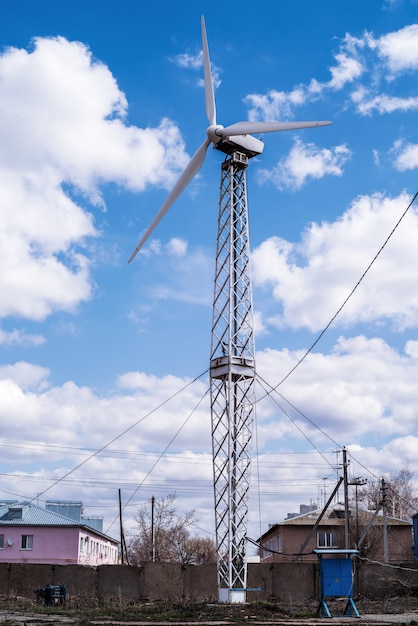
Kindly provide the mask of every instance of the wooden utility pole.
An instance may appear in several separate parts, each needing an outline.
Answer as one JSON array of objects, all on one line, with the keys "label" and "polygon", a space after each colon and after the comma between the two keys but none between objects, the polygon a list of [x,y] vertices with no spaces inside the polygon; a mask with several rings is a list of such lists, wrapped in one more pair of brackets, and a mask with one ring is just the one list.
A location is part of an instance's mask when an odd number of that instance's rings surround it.
[{"label": "wooden utility pole", "polygon": [[383,523],[383,538],[384,558],[384,562],[386,565],[389,561],[388,546],[388,539],[387,516],[387,486],[384,478],[381,479],[382,499]]},{"label": "wooden utility pole", "polygon": [[347,458],[347,452],[345,446],[343,449],[343,472],[344,494],[344,509],[345,513],[344,518],[345,540],[345,548],[346,550],[350,549],[349,517],[348,494],[348,473],[347,469],[348,465]]},{"label": "wooden utility pole", "polygon": [[121,495],[121,491],[119,488],[118,492],[119,504],[119,511],[120,533],[120,539],[121,559],[121,563],[123,566],[124,562],[124,536],[123,531],[122,516]]},{"label": "wooden utility pole", "polygon": [[125,555],[126,557],[126,561],[129,566],[128,553],[124,533],[123,529],[122,514],[121,495],[121,491],[119,488],[118,492],[119,498],[119,510],[120,532],[120,539],[121,561],[122,566],[125,562]]},{"label": "wooden utility pole", "polygon": [[152,562],[155,562],[155,540],[154,519],[155,497],[153,496],[152,495],[151,502],[151,536]]}]

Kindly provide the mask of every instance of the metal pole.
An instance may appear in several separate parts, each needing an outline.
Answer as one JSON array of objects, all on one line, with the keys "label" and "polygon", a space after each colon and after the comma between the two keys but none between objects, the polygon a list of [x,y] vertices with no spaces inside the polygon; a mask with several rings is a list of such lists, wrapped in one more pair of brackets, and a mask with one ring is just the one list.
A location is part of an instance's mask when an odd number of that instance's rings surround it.
[{"label": "metal pole", "polygon": [[359,518],[358,495],[358,487],[366,484],[368,480],[361,477],[357,477],[352,480],[354,481],[347,484],[355,486],[355,493],[356,515],[356,537],[355,546],[358,550],[359,542]]}]

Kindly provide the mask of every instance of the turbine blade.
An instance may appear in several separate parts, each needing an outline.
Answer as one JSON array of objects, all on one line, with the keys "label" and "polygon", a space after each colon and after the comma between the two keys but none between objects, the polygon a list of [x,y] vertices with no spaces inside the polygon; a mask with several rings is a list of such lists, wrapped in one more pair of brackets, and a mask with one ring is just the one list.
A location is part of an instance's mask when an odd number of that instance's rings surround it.
[{"label": "turbine blade", "polygon": [[167,198],[140,240],[127,262],[130,263],[165,215],[180,195],[195,176],[203,164],[208,147],[211,143],[209,139],[206,139],[204,143],[197,149],[176,183]]},{"label": "turbine blade", "polygon": [[213,84],[208,46],[204,16],[202,15],[201,19],[202,39],[203,51],[204,73],[205,94],[206,108],[206,114],[210,125],[216,125],[216,109]]},{"label": "turbine blade", "polygon": [[276,121],[266,122],[261,122],[241,121],[224,128],[220,128],[216,129],[216,134],[222,136],[231,136],[251,134],[256,134],[289,130],[326,126],[333,123],[329,121],[317,121],[295,122],[280,122]]}]

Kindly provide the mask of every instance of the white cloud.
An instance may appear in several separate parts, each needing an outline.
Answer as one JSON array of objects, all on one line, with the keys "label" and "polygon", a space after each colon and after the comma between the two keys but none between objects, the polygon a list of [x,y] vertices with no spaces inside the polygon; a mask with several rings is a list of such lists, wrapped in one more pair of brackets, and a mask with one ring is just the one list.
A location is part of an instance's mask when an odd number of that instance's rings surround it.
[{"label": "white cloud", "polygon": [[203,52],[201,51],[196,54],[182,53],[170,58],[170,61],[183,68],[197,70],[203,67]]},{"label": "white cloud", "polygon": [[357,49],[365,44],[347,34],[340,46],[340,50],[334,55],[335,65],[330,66],[331,80],[319,82],[316,78],[312,78],[308,84],[298,84],[290,92],[278,91],[273,89],[265,94],[248,94],[244,100],[249,106],[249,120],[275,120],[292,119],[296,108],[316,100],[327,91],[339,91],[352,83],[356,84],[365,71],[364,63],[358,58]]},{"label": "white cloud", "polygon": [[347,32],[334,55],[335,63],[329,67],[331,79],[323,82],[313,78],[305,85],[300,83],[288,92],[278,91],[273,89],[266,93],[251,94],[244,98],[249,107],[249,120],[293,119],[296,109],[320,98],[331,92],[346,90],[347,96],[346,105],[352,104],[360,115],[369,115],[375,112],[388,114],[398,111],[408,111],[418,109],[418,98],[404,93],[400,90],[396,93],[388,92],[388,88],[398,76],[407,71],[416,71],[418,67],[418,25],[414,24],[396,31],[391,32],[377,39],[372,32],[365,31],[362,36],[356,37]]},{"label": "white cloud", "polygon": [[[203,69],[203,51],[199,51],[197,54],[183,53],[170,58],[170,61],[180,67],[185,69],[189,69],[197,71]],[[211,70],[213,86],[215,90],[219,88],[221,81],[220,77],[221,71],[216,65],[211,62]],[[204,87],[204,78],[199,78],[197,83],[200,87]]]},{"label": "white cloud", "polygon": [[410,357],[416,360],[418,359],[418,341],[412,340],[410,340],[406,343],[405,348],[405,353]]},{"label": "white cloud", "polygon": [[260,182],[271,181],[279,189],[288,188],[294,190],[300,189],[309,179],[320,179],[327,175],[341,176],[343,172],[342,168],[346,161],[350,158],[351,154],[350,150],[344,145],[337,146],[332,149],[319,148],[312,143],[303,143],[300,139],[296,139],[293,147],[288,155],[282,158],[272,170],[260,169],[258,173]]},{"label": "white cloud", "polygon": [[295,87],[292,91],[287,93],[282,91],[271,90],[266,94],[250,94],[245,97],[244,101],[250,105],[249,114],[249,119],[253,121],[260,120],[284,120],[293,116],[293,107],[300,105],[305,101],[306,97],[305,89],[301,87]]},{"label": "white cloud", "polygon": [[[0,488],[28,497],[52,486],[40,499],[59,497],[65,488],[66,498],[81,499],[91,504],[90,485],[94,485],[94,503],[107,518],[106,527],[117,514],[115,490],[122,487],[124,499],[134,494],[133,506],[123,513],[129,525],[139,501],[177,490],[181,498],[181,506],[187,507],[187,497],[194,498],[190,508],[198,506],[202,528],[211,529],[213,524],[213,503],[209,400],[206,394],[208,381],[194,383],[174,376],[157,377],[140,372],[127,372],[118,379],[120,391],[103,397],[70,381],[61,386],[41,388],[50,373],[45,368],[20,363],[0,370],[0,416],[3,426],[3,465],[15,468],[18,462],[19,474],[12,470],[0,480]],[[391,348],[382,340],[359,337],[348,339],[341,337],[330,354],[313,353],[279,391],[310,419],[309,422],[280,399],[300,430],[282,413],[277,404],[267,399],[257,405],[257,439],[259,456],[258,485],[267,509],[268,492],[284,491],[279,508],[268,509],[276,521],[287,513],[281,507],[295,506],[307,497],[316,497],[317,486],[325,475],[326,464],[312,450],[312,441],[323,450],[335,450],[335,443],[346,445],[361,462],[381,475],[408,463],[412,471],[417,471],[416,439],[408,433],[416,428],[415,394],[418,360],[409,355],[411,345],[403,354]],[[264,380],[275,384],[279,375],[289,370],[301,356],[299,352],[267,350],[257,354],[258,371]],[[302,481],[295,468],[295,442],[309,450],[309,468],[304,469]],[[65,481],[52,485],[80,463],[85,463]],[[97,455],[97,450],[125,431],[123,436]],[[15,436],[18,431],[28,433],[23,442]],[[275,452],[274,464],[263,446]],[[334,452],[327,472],[333,475]],[[311,421],[330,436],[313,427]]]},{"label": "white cloud", "polygon": [[[87,440],[89,448],[96,450],[113,442],[120,441],[114,448],[128,450],[132,447],[138,453],[148,450],[163,451],[173,437],[179,436],[175,448],[186,450],[194,449],[195,453],[210,450],[210,422],[206,419],[208,408],[208,399],[201,403],[207,388],[207,383],[196,382],[190,385],[190,380],[172,376],[160,378],[139,372],[131,372],[119,377],[120,392],[115,392],[107,397],[98,395],[88,387],[81,387],[70,381],[55,387],[47,384],[49,370],[23,362],[0,368],[0,417],[4,426],[2,433],[3,438],[16,439],[16,433],[26,433],[25,441],[56,445],[63,441],[68,450],[75,448],[81,456]],[[60,451],[60,465],[65,462],[71,467],[77,465],[77,461],[71,458],[71,453]],[[21,469],[34,461],[22,451],[19,457]],[[120,481],[126,474],[123,463],[117,463]],[[11,462],[15,453],[4,453],[3,464]],[[48,454],[40,455],[44,466],[49,463]],[[188,422],[187,432],[180,435],[181,426]],[[112,478],[112,471],[108,468],[105,475]],[[133,431],[135,435],[134,444],[132,437]]]},{"label": "white cloud", "polygon": [[[407,467],[412,471],[415,476],[415,481],[413,478],[413,485],[416,490],[417,486],[416,477],[418,468],[414,458],[414,452],[418,443],[418,438],[412,434],[399,437],[395,437],[381,446],[374,447],[370,445],[352,445],[348,446],[350,457],[350,468],[354,475],[357,473],[369,479],[374,478],[388,477],[398,474],[402,468]],[[367,464],[363,464],[365,459],[367,459]]]},{"label": "white cloud", "polygon": [[15,329],[11,331],[6,331],[0,328],[0,345],[12,345],[24,347],[38,346],[44,344],[46,340],[42,335],[36,334],[30,334],[20,329]]},{"label": "white cloud", "polygon": [[418,24],[413,24],[387,34],[377,39],[376,44],[379,56],[385,59],[387,65],[391,72],[395,73],[410,70],[414,70],[418,69]]},{"label": "white cloud", "polygon": [[25,362],[19,362],[12,365],[0,366],[0,380],[7,381],[12,381],[23,389],[34,388],[38,390],[44,388],[47,384],[48,378],[50,373],[49,369]]},{"label": "white cloud", "polygon": [[330,67],[332,78],[326,85],[328,88],[338,90],[342,89],[346,84],[351,82],[360,77],[363,72],[363,68],[360,62],[356,59],[347,55],[346,53],[339,53],[334,56],[337,62],[335,66]]},{"label": "white cloud", "polygon": [[79,303],[91,298],[94,289],[88,258],[89,240],[98,236],[92,214],[78,203],[74,191],[84,196],[88,206],[104,206],[99,185],[104,182],[114,182],[133,191],[140,191],[150,184],[170,187],[187,161],[184,144],[177,127],[168,120],[162,120],[158,127],[142,129],[125,124],[127,101],[108,68],[94,59],[85,45],[59,38],[36,39],[32,51],[9,48],[0,57],[0,77],[2,85],[2,98],[0,104],[0,182],[2,189],[0,202],[2,265],[0,276],[1,301],[0,317],[16,315],[40,321],[56,310],[74,311]]},{"label": "white cloud", "polygon": [[170,255],[178,256],[180,257],[185,255],[187,251],[188,245],[187,241],[181,238],[171,238],[167,245],[167,248]]},{"label": "white cloud", "polygon": [[[334,222],[313,223],[308,226],[300,243],[292,244],[277,237],[271,238],[261,244],[253,253],[253,277],[256,284],[271,288],[274,299],[279,302],[284,311],[276,317],[276,324],[293,328],[306,327],[313,331],[321,330],[344,302],[392,230],[412,199],[405,194],[392,199],[377,194],[357,198],[341,218]],[[418,237],[418,212],[412,207],[361,284],[335,321],[334,325],[352,326],[362,322],[384,324],[386,319],[394,330],[418,327],[418,296],[415,286],[416,282],[415,269],[418,263],[418,249],[415,243]]]},{"label": "white cloud", "polygon": [[[414,391],[418,362],[406,353],[397,351],[380,338],[369,338],[358,336],[351,338],[340,337],[329,354],[311,353],[286,382],[279,389],[280,393],[302,413],[297,412],[279,398],[279,403],[296,420],[305,434],[324,448],[331,443],[345,445],[350,442],[368,441],[370,445],[380,447],[395,436],[404,437],[415,431],[416,412],[414,405]],[[257,354],[257,370],[273,387],[302,357],[302,351],[278,351],[269,349]],[[289,436],[276,422],[276,427],[266,434],[266,443],[277,446]],[[261,420],[265,419],[260,402],[259,412]],[[271,424],[271,414],[267,413],[267,422]],[[311,421],[319,428],[313,428]],[[276,415],[281,413],[276,407]],[[305,414],[310,421],[303,419]],[[291,429],[295,430],[289,421]]]},{"label": "white cloud", "polygon": [[253,327],[254,335],[257,337],[264,336],[268,334],[269,333],[268,329],[263,320],[263,316],[261,312],[262,311],[254,311],[253,318]]},{"label": "white cloud", "polygon": [[118,377],[118,384],[119,388],[125,390],[135,390],[145,392],[157,392],[162,384],[166,389],[168,397],[177,392],[185,383],[184,381],[172,375],[168,375],[162,379],[154,375],[150,375],[143,372],[133,371],[135,372],[128,372]]},{"label": "white cloud", "polygon": [[364,89],[353,94],[353,99],[356,103],[356,107],[359,113],[363,115],[369,115],[376,111],[381,114],[388,113],[392,113],[398,111],[402,111],[404,112],[418,109],[418,97],[405,97],[389,96],[385,94],[380,94],[376,96],[371,95]]},{"label": "white cloud", "polygon": [[394,150],[396,157],[394,163],[396,169],[400,171],[404,171],[417,168],[418,166],[418,144],[409,144],[405,145],[397,142],[394,146]]}]

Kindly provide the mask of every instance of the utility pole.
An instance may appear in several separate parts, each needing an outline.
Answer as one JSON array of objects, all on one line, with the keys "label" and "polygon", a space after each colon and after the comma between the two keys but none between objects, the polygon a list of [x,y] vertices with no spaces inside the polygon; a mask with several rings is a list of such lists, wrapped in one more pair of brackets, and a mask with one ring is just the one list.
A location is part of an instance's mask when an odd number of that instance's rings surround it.
[{"label": "utility pole", "polygon": [[345,541],[345,549],[348,550],[350,549],[349,518],[348,493],[348,473],[347,469],[348,465],[347,458],[347,452],[345,446],[343,449],[343,472],[344,494],[344,507],[345,513],[344,517]]},{"label": "utility pole", "polygon": [[127,549],[125,537],[123,529],[122,512],[121,495],[121,491],[119,488],[118,492],[119,498],[119,509],[120,531],[120,535],[121,557],[121,564],[123,565],[125,562],[125,555],[126,557],[126,561],[129,566],[128,550]]},{"label": "utility pole", "polygon": [[151,501],[151,551],[152,562],[155,562],[155,539],[154,520],[155,498],[156,497],[152,496]]},{"label": "utility pole", "polygon": [[118,492],[119,502],[119,511],[120,531],[120,535],[121,557],[121,564],[124,565],[124,536],[123,529],[122,516],[121,495],[121,491],[119,488]]},{"label": "utility pole", "polygon": [[387,487],[386,482],[384,478],[381,479],[382,499],[383,521],[383,538],[384,558],[384,562],[386,565],[389,561],[388,546],[388,540],[387,517]]},{"label": "utility pole", "polygon": [[359,546],[359,520],[358,497],[358,487],[366,484],[368,480],[361,477],[356,477],[348,484],[355,486],[355,493],[356,515],[356,540],[355,545],[357,550]]}]

